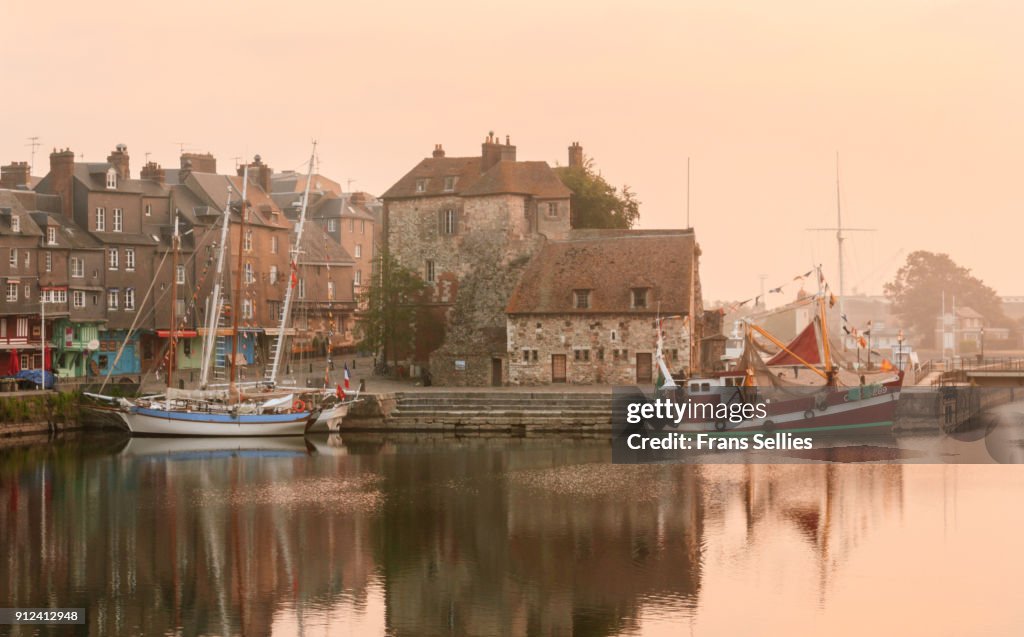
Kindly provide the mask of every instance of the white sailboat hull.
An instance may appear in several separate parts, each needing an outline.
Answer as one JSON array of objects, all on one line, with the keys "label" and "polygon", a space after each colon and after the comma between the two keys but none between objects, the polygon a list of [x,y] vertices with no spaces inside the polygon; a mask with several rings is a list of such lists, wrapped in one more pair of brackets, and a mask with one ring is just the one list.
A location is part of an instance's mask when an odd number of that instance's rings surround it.
[{"label": "white sailboat hull", "polygon": [[304,435],[307,424],[312,416],[311,412],[303,412],[283,414],[262,414],[258,415],[242,414],[191,412],[179,412],[138,407],[120,413],[121,418],[132,434],[179,436],[279,436]]}]

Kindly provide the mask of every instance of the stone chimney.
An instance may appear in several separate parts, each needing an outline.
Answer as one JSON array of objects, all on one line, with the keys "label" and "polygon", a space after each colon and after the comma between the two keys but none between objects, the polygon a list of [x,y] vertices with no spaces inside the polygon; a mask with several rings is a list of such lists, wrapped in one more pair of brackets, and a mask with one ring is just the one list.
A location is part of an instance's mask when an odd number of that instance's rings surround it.
[{"label": "stone chimney", "polygon": [[73,219],[73,202],[72,198],[73,190],[74,152],[67,148],[60,151],[53,149],[50,156],[50,188],[52,193],[59,196],[61,200],[61,212],[66,218]]},{"label": "stone chimney", "polygon": [[30,169],[27,162],[19,162],[15,161],[10,164],[0,167],[0,187],[11,189],[27,189],[30,184]]},{"label": "stone chimney", "polygon": [[434,151],[433,149],[432,157],[437,158],[441,158],[445,157],[445,152],[441,144],[435,144]]},{"label": "stone chimney", "polygon": [[130,179],[129,156],[127,152],[127,146],[124,144],[117,144],[115,150],[108,156],[107,161],[116,169],[118,180],[125,180]]},{"label": "stone chimney", "polygon": [[[254,160],[249,166],[249,173],[251,182],[255,183],[261,187],[268,195],[271,191],[271,184],[273,171],[272,168],[263,163],[261,156],[256,154]],[[239,166],[237,170],[238,176],[244,176],[244,166]]]},{"label": "stone chimney", "polygon": [[155,162],[150,161],[144,165],[141,171],[141,179],[146,180],[154,181],[161,184],[165,183],[165,172],[160,165]]},{"label": "stone chimney", "polygon": [[497,136],[492,132],[490,132],[482,145],[481,168],[482,173],[487,171],[497,163],[504,160],[511,161],[516,161],[516,147],[510,144],[510,139],[507,135],[504,145]]},{"label": "stone chimney", "polygon": [[577,142],[572,142],[568,149],[568,166],[570,169],[575,168],[583,168],[584,164],[584,158],[582,146]]}]

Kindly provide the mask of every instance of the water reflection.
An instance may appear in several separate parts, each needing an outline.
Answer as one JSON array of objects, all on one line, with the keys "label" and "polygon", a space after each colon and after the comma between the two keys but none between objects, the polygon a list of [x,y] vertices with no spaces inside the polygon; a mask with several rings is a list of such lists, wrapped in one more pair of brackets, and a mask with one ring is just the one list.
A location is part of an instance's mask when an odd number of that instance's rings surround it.
[{"label": "water reflection", "polygon": [[[213,634],[570,635],[725,634],[828,633],[971,634],[981,616],[989,634],[1017,634],[1024,621],[1008,583],[1024,563],[1016,537],[1024,522],[1014,503],[1024,492],[1024,472],[1013,466],[789,465],[611,466],[608,441],[367,435],[223,443],[152,440],[70,442],[42,448],[0,451],[0,527],[6,552],[0,574],[0,597],[6,606],[86,606],[91,632],[97,634]],[[956,597],[966,586],[986,588],[986,596]]]}]

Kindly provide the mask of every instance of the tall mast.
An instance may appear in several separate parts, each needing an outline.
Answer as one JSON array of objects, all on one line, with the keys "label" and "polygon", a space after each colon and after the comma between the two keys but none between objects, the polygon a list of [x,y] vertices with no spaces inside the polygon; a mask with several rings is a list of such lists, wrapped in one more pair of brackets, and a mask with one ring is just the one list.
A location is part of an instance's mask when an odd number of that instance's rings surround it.
[{"label": "tall mast", "polygon": [[[271,369],[267,382],[271,387],[276,384],[284,343],[286,327],[289,321],[294,288],[289,277],[289,282],[286,286],[286,290],[283,310],[278,331],[278,337]],[[314,165],[316,149],[316,141],[314,141],[311,153],[306,184],[299,218],[296,228],[295,240],[290,253],[291,260],[290,265],[291,273],[296,272],[307,209]]]},{"label": "tall mast", "polygon": [[223,266],[229,238],[230,212],[232,190],[229,186],[227,203],[224,209],[214,284],[209,306],[203,345],[203,356],[201,366],[200,388],[205,389],[208,385],[211,360],[216,340],[220,314],[223,306],[222,291]]},{"label": "tall mast", "polygon": [[171,247],[173,252],[172,267],[172,285],[171,289],[172,295],[171,303],[169,332],[168,365],[166,380],[167,388],[172,388],[173,375],[176,359],[176,326],[177,318],[176,314],[177,296],[177,278],[180,245],[179,224],[179,217],[175,212],[174,223],[174,231],[172,237]]},{"label": "tall mast", "polygon": [[41,351],[42,355],[41,366],[41,386],[45,391],[46,387],[45,381],[46,363],[46,341],[45,318],[45,292],[40,285],[41,317]]},{"label": "tall mast", "polygon": [[[844,301],[845,291],[844,282],[843,231],[841,210],[840,195],[839,158],[839,154],[837,150],[836,155],[836,188],[837,220],[836,235],[838,251],[839,295],[838,302],[841,319],[846,316],[844,309]],[[845,338],[843,338],[843,348],[845,351]]]},{"label": "tall mast", "polygon": [[249,164],[244,167],[241,199],[237,268],[233,292],[232,309],[233,324],[232,329],[232,349],[229,369],[230,373],[229,384],[229,398],[234,394],[236,379],[236,361],[239,349],[239,317],[241,310],[241,297],[244,242],[246,229],[247,191]]}]

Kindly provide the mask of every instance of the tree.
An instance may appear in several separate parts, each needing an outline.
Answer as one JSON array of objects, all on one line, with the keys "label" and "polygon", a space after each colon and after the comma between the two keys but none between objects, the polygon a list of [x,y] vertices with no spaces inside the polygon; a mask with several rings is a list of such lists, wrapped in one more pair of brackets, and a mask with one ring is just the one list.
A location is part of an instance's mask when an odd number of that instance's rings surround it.
[{"label": "tree", "polygon": [[399,349],[399,337],[406,336],[411,344],[417,313],[417,299],[427,286],[417,273],[399,264],[385,248],[375,260],[370,286],[360,295],[359,303],[365,310],[358,316],[361,335],[359,349],[382,352],[382,361],[390,360],[396,365]]},{"label": "tree", "polygon": [[588,159],[580,167],[560,167],[555,169],[562,182],[572,191],[571,200],[571,224],[573,228],[631,228],[639,218],[639,207],[640,203],[628,185],[623,186],[621,193],[594,170],[592,160]]},{"label": "tree", "polygon": [[906,264],[899,269],[894,280],[884,286],[885,295],[892,300],[894,313],[900,316],[924,342],[933,342],[937,318],[941,313],[944,296],[947,312],[951,309],[954,302],[959,307],[969,306],[982,315],[988,325],[1009,326],[1010,322],[1004,314],[1001,301],[994,290],[970,273],[970,269],[957,265],[948,255],[922,251],[916,251],[908,255]]}]

